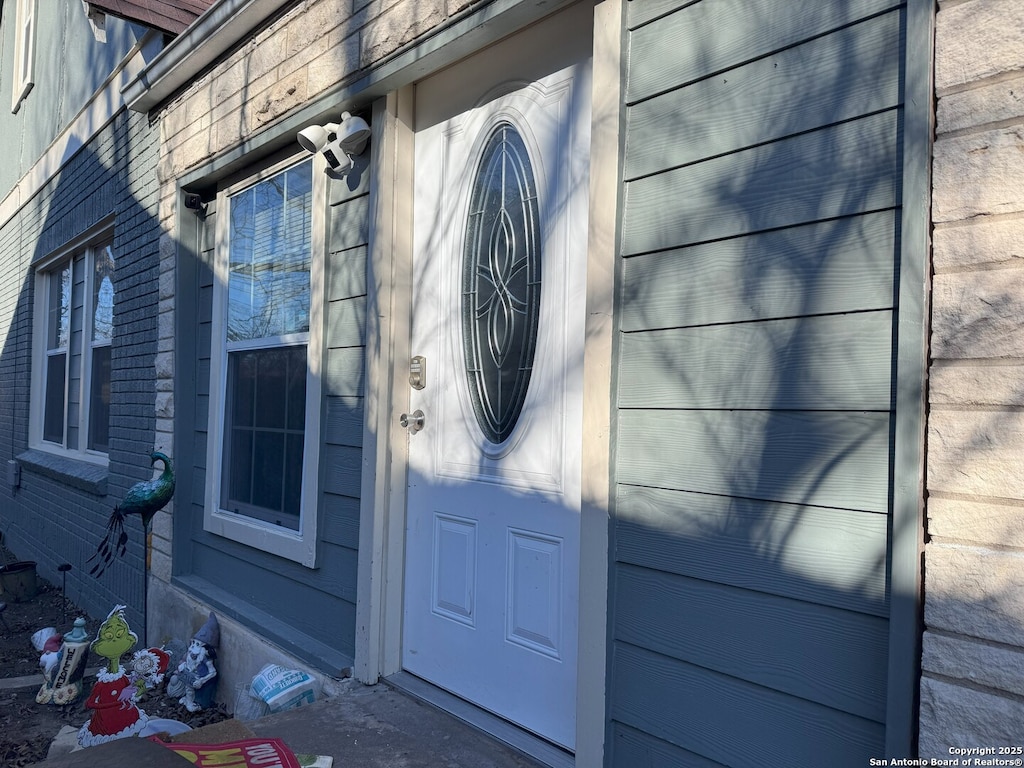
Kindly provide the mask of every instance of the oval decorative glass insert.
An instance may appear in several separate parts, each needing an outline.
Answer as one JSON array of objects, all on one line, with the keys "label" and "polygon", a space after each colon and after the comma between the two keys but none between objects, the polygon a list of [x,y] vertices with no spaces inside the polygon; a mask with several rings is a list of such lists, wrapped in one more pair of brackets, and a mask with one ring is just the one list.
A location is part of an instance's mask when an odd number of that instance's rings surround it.
[{"label": "oval decorative glass insert", "polygon": [[534,174],[525,143],[514,125],[503,121],[494,127],[486,142],[473,179],[462,265],[463,298],[462,303],[463,344],[466,371],[477,422],[490,442],[500,444],[510,436],[521,413],[531,377],[538,334],[541,287],[541,260],[538,199]]}]

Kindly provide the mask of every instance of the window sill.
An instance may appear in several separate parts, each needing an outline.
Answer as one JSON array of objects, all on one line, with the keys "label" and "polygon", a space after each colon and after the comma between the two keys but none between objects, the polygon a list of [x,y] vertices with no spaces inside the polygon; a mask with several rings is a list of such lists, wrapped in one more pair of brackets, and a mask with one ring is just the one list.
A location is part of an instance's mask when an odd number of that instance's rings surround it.
[{"label": "window sill", "polygon": [[16,97],[13,101],[11,110],[12,114],[18,113],[23,103],[34,86],[34,82],[30,80],[25,82],[18,93]]},{"label": "window sill", "polygon": [[208,499],[207,508],[204,515],[204,529],[209,532],[237,542],[296,562],[308,568],[316,568],[316,533],[315,516],[307,521],[303,532],[272,525],[250,517],[214,508],[212,499]]},{"label": "window sill", "polygon": [[107,496],[107,481],[109,473],[108,467],[66,457],[35,449],[31,449],[15,457],[25,470],[56,481],[99,497]]},{"label": "window sill", "polygon": [[310,636],[292,622],[283,620],[221,586],[195,575],[174,576],[171,583],[196,599],[206,603],[221,616],[227,616],[250,630],[254,636],[277,646],[320,671],[335,678],[350,677],[354,659],[338,649],[336,644],[326,644]]}]

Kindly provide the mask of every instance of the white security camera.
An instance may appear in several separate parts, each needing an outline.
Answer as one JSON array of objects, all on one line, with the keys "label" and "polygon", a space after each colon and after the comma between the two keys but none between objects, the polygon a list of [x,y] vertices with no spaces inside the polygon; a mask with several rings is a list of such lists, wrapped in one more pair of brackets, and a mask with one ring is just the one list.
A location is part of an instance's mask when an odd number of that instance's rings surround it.
[{"label": "white security camera", "polygon": [[329,152],[328,163],[333,168],[337,168],[340,164],[335,153],[327,145],[332,144],[337,145],[337,134],[339,126],[335,123],[328,123],[324,126],[316,125],[310,126],[300,131],[297,137],[299,143],[305,150],[311,153],[324,152],[326,156]]},{"label": "white security camera", "polygon": [[353,167],[353,157],[362,153],[370,136],[371,131],[365,120],[348,112],[342,112],[341,123],[328,123],[322,126],[312,125],[300,131],[296,137],[302,148],[311,153],[322,152],[329,166],[328,172],[335,176],[342,176]]}]

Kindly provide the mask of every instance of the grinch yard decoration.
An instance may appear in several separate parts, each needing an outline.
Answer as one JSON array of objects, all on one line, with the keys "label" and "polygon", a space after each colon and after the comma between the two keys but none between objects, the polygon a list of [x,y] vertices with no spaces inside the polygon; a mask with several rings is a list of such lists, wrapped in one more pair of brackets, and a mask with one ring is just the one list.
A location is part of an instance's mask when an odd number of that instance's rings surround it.
[{"label": "grinch yard decoration", "polygon": [[131,680],[138,690],[137,698],[141,698],[148,691],[156,689],[163,681],[168,670],[170,658],[168,653],[162,648],[152,647],[135,652],[129,665]]},{"label": "grinch yard decoration", "polygon": [[78,741],[80,745],[87,747],[138,734],[147,724],[148,716],[135,705],[135,696],[138,689],[120,664],[120,657],[136,645],[138,637],[130,628],[124,616],[125,606],[115,606],[101,626],[90,648],[98,655],[107,660],[106,669],[97,672],[97,679],[85,703],[86,707],[92,711],[91,719],[79,730]]}]

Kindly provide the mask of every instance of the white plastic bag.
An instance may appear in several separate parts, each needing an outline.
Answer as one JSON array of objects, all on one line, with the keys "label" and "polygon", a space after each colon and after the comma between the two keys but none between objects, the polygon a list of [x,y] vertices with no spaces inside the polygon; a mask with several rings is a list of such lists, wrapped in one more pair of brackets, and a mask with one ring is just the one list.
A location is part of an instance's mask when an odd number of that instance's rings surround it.
[{"label": "white plastic bag", "polygon": [[240,683],[236,686],[235,691],[234,707],[232,712],[234,719],[244,722],[250,722],[270,714],[269,708],[263,700],[253,695],[251,691],[251,684]]},{"label": "white plastic bag", "polygon": [[278,712],[316,701],[317,685],[315,679],[307,673],[268,663],[254,678],[251,685],[252,694],[264,701],[272,712]]}]

